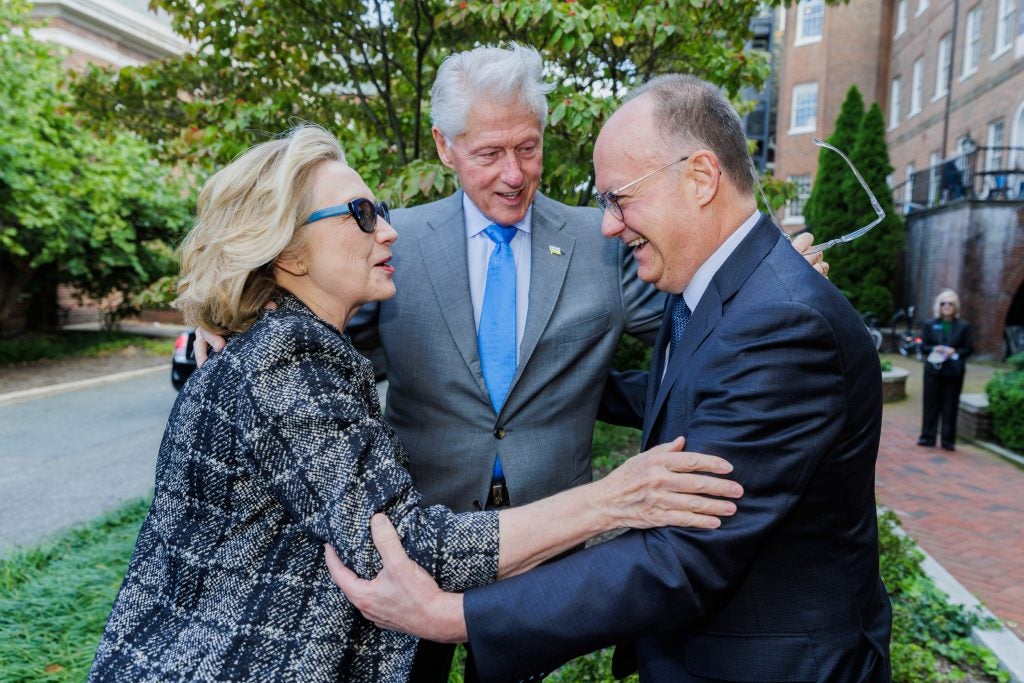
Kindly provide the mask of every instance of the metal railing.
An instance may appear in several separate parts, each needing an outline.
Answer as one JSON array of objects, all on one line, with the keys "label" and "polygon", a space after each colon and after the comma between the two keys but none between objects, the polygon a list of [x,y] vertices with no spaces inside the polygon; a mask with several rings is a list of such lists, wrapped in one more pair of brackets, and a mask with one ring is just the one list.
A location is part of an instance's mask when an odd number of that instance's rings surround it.
[{"label": "metal railing", "polygon": [[910,179],[893,187],[892,196],[897,212],[904,215],[916,210],[940,206],[964,199],[976,199],[998,201],[1013,201],[1024,200],[1024,147],[978,147],[970,151],[945,160],[936,165],[914,173]]}]

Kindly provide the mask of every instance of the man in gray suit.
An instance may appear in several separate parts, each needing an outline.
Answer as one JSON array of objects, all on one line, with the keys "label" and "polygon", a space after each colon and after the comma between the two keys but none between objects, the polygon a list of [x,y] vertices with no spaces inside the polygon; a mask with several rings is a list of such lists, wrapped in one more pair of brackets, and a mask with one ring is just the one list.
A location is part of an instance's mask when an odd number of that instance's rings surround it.
[{"label": "man in gray suit", "polygon": [[[635,267],[623,244],[600,237],[601,213],[595,208],[570,207],[539,194],[548,86],[542,80],[542,61],[535,50],[514,44],[507,48],[484,47],[450,56],[440,67],[432,92],[433,134],[441,161],[456,171],[462,189],[443,200],[391,213],[400,238],[393,247],[397,296],[381,303],[364,324],[350,329],[357,344],[367,350],[379,343],[387,358],[389,387],[385,415],[409,450],[412,476],[427,504],[441,503],[457,511],[527,503],[591,480],[591,437],[604,384],[622,334],[628,333],[652,343],[661,319],[664,301],[655,289],[635,278]],[[480,355],[478,331],[485,308],[489,261],[497,248],[485,231],[491,224],[516,228],[508,244],[515,261],[514,305],[501,312],[514,319],[516,363],[505,397],[495,397]],[[412,679],[447,681],[452,648],[422,644]]]}]

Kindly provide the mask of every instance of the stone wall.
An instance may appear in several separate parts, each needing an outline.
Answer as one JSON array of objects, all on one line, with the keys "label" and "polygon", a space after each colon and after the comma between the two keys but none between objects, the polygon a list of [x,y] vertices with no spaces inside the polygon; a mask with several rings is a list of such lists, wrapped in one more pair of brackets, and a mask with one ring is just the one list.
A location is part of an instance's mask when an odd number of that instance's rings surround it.
[{"label": "stone wall", "polygon": [[1003,359],[1005,344],[1003,333],[1008,312],[1015,296],[1024,296],[1024,202],[991,202],[964,200],[938,208],[907,215],[907,249],[905,265],[905,291],[908,302],[917,306],[917,321],[921,322],[931,318],[934,298],[942,288],[952,288],[959,294],[962,304],[961,316],[973,325],[976,356]]}]

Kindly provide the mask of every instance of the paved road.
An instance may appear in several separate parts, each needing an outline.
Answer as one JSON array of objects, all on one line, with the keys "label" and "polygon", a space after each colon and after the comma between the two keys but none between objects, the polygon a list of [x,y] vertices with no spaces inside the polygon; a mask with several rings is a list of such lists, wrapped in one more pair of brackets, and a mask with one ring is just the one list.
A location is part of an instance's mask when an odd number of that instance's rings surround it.
[{"label": "paved road", "polygon": [[90,520],[124,502],[152,491],[156,457],[166,420],[176,396],[165,370],[100,386],[0,406],[0,556],[16,545],[30,544],[71,525]]}]

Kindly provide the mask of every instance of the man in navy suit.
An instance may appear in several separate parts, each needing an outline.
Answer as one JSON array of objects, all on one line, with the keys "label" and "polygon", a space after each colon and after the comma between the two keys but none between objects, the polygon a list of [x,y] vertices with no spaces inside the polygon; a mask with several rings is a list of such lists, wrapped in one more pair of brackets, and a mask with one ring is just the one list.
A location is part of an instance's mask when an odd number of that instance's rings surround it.
[{"label": "man in navy suit", "polygon": [[614,643],[631,642],[616,652],[617,674],[638,665],[641,681],[888,681],[891,610],[879,576],[873,476],[882,419],[879,358],[858,316],[837,290],[817,274],[755,206],[752,171],[739,118],[717,88],[690,76],[663,76],[640,88],[605,125],[595,145],[594,159],[604,215],[601,231],[633,248],[640,278],[670,294],[649,372],[617,375],[608,383],[602,417],[627,424],[642,421],[644,447],[685,434],[690,449],[728,458],[746,492],[736,515],[713,532],[672,528],[630,533],[525,574],[461,595],[443,593],[400,552],[382,524],[374,524],[386,569],[371,583],[331,566],[336,579],[356,605],[376,623],[434,639],[471,641],[482,680],[516,680],[552,669],[571,658]]}]

